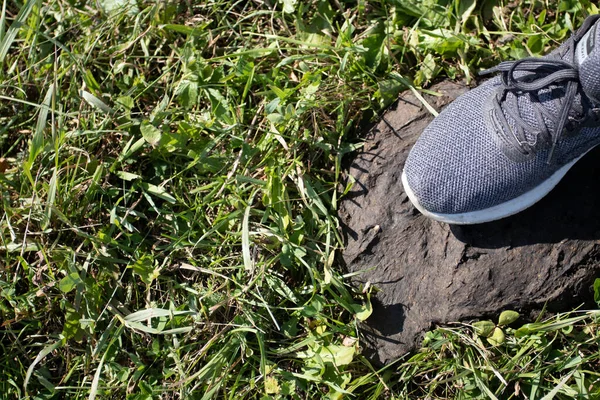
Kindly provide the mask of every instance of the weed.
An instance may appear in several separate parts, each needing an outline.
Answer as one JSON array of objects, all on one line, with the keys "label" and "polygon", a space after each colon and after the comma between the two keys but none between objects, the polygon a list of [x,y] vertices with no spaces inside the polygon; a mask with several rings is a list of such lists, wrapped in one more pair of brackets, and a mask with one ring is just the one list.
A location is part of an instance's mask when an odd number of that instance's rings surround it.
[{"label": "weed", "polygon": [[499,396],[521,391],[531,398],[544,394],[560,396],[591,393],[596,386],[595,313],[570,318],[559,330],[547,330],[555,321],[515,331],[504,328],[505,340],[494,348],[486,347],[468,327],[430,332],[420,353],[378,371],[360,356],[359,323],[370,315],[369,294],[356,291],[335,261],[342,245],[336,215],[343,158],[359,147],[356,131],[408,88],[417,91],[442,76],[472,80],[475,72],[504,58],[543,53],[564,38],[587,14],[599,11],[590,1],[500,3],[496,1],[286,1],[273,2],[218,0],[204,2],[102,1],[91,3],[59,0],[14,2],[4,0],[0,13],[0,195],[3,213],[0,219],[0,369],[0,392],[4,398],[289,398]]}]

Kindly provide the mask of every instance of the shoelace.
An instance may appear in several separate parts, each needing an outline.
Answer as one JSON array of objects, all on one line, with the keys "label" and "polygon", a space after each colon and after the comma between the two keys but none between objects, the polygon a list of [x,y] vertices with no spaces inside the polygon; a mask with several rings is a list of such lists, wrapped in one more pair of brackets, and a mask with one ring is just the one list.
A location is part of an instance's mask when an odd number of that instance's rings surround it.
[{"label": "shoelace", "polygon": [[[547,164],[551,163],[557,145],[565,130],[569,125],[569,114],[572,109],[583,118],[572,121],[579,124],[589,117],[589,112],[593,107],[590,101],[580,88],[578,69],[572,64],[563,60],[535,58],[526,58],[516,61],[502,62],[498,66],[481,72],[482,75],[497,72],[502,72],[503,91],[501,95],[496,97],[493,104],[498,118],[507,133],[511,131],[503,110],[513,118],[517,128],[516,137],[507,137],[524,155],[536,150],[534,146],[530,145],[525,135],[526,131],[533,133],[537,143],[542,142],[551,143],[551,147],[548,157]],[[538,92],[551,85],[562,86],[565,90],[565,95],[559,100],[558,113],[553,112],[547,108],[539,101]],[[531,94],[531,104],[535,112],[538,127],[532,126],[521,117],[518,102],[518,95],[509,98],[505,95],[510,91]],[[581,105],[574,103],[577,92],[581,93]],[[545,121],[552,121],[554,129],[550,128]],[[516,76],[516,72],[525,72]]]}]

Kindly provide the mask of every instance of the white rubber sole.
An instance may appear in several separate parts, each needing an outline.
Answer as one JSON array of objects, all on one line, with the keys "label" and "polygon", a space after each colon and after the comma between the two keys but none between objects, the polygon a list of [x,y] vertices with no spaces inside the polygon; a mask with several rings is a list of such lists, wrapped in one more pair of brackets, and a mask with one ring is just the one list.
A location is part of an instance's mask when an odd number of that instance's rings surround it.
[{"label": "white rubber sole", "polygon": [[560,181],[566,174],[574,164],[595,147],[594,146],[580,156],[559,169],[547,179],[537,186],[529,191],[515,198],[503,203],[489,208],[461,214],[445,214],[430,212],[423,207],[408,184],[404,170],[401,178],[405,191],[413,205],[424,215],[435,220],[451,224],[463,225],[484,223],[501,219],[518,213],[528,208],[546,196]]}]

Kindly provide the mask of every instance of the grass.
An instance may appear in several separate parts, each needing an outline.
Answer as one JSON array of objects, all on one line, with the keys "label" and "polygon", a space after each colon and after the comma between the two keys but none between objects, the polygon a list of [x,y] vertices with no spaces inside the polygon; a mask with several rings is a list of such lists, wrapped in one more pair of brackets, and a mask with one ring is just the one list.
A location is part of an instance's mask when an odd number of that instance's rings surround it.
[{"label": "grass", "polygon": [[599,396],[598,311],[575,312],[524,325],[522,321],[501,328],[503,338],[491,343],[471,324],[430,331],[420,351],[380,370],[361,356],[358,324],[370,314],[369,292],[354,288],[336,260],[342,248],[336,210],[345,190],[338,188],[344,158],[360,147],[360,130],[396,99],[400,90],[424,88],[441,78],[474,80],[478,71],[506,59],[541,54],[561,43],[587,14],[599,12],[591,1],[525,2],[425,0],[419,1],[221,1],[191,2],[112,0],[82,2],[58,0],[4,1],[0,3],[0,193],[3,210],[0,221],[0,398],[54,399],[363,398],[593,398]]}]

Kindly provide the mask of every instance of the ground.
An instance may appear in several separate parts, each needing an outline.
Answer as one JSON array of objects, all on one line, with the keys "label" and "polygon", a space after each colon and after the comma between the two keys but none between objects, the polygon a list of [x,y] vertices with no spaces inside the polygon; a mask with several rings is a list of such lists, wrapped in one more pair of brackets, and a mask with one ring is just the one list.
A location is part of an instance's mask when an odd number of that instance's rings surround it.
[{"label": "ground", "polygon": [[469,325],[429,332],[420,351],[379,370],[362,357],[359,322],[369,317],[371,288],[355,288],[338,261],[342,242],[337,215],[339,201],[352,187],[339,188],[345,159],[362,145],[362,134],[404,89],[425,93],[433,82],[446,78],[474,83],[477,72],[502,60],[541,54],[558,45],[587,14],[599,12],[591,1],[520,2],[427,0],[415,1],[239,1],[219,0],[200,2],[104,0],[3,1],[0,10],[0,185],[1,210],[0,225],[0,398],[305,398],[508,397],[575,396],[597,391],[597,355],[595,314],[561,315],[523,330],[501,327],[507,339],[490,344]]}]

